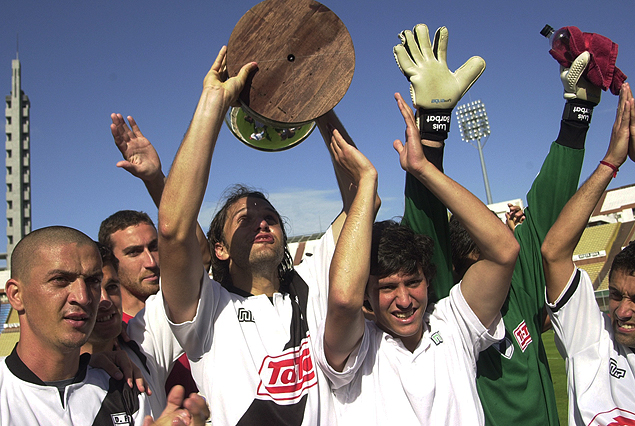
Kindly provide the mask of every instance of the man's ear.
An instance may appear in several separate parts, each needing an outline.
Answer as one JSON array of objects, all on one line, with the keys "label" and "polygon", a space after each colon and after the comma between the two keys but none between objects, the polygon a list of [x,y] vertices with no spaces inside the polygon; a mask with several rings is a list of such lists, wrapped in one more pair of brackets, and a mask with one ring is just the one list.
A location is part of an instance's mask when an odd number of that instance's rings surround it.
[{"label": "man's ear", "polygon": [[216,257],[220,260],[223,261],[229,259],[229,254],[227,248],[221,243],[215,243],[214,249]]},{"label": "man's ear", "polygon": [[24,310],[24,306],[22,300],[22,284],[14,279],[9,279],[5,285],[5,292],[9,301],[11,305],[16,311],[20,312]]}]

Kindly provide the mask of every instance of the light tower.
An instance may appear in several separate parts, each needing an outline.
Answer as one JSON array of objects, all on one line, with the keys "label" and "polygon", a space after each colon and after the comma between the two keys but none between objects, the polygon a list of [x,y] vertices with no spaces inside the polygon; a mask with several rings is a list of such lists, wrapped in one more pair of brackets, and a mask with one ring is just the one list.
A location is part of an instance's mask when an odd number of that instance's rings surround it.
[{"label": "light tower", "polygon": [[[460,125],[461,138],[477,148],[479,153],[482,171],[485,187],[487,200],[487,204],[493,204],[485,163],[483,153],[483,148],[490,134],[490,128],[487,115],[484,104],[479,100],[456,107],[456,115]],[[482,138],[485,138],[485,142],[481,143]],[[476,145],[472,142],[476,141]]]},{"label": "light tower", "polygon": [[30,175],[30,101],[21,89],[21,68],[19,59],[16,54],[16,59],[12,60],[12,83],[11,94],[6,96],[5,115],[6,140],[5,144],[6,150],[6,177],[7,267],[9,267],[12,250],[19,240],[31,231],[31,198]]}]

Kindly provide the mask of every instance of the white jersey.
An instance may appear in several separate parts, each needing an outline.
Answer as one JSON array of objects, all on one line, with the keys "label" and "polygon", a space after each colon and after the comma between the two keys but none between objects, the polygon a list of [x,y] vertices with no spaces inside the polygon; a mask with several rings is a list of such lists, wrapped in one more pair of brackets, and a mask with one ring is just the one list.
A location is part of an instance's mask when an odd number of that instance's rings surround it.
[{"label": "white jersey", "polygon": [[252,296],[237,289],[232,293],[208,277],[203,281],[197,313],[193,321],[171,326],[173,331],[189,357],[193,377],[210,406],[212,425],[261,425],[265,424],[315,426],[322,424],[333,424],[330,391],[325,378],[314,364],[314,351],[311,335],[315,333],[326,312],[328,281],[328,270],[335,245],[330,227],[312,255],[295,269],[293,282],[270,299],[265,295]]},{"label": "white jersey", "polygon": [[114,381],[105,371],[87,366],[90,355],[82,355],[78,372],[72,383],[66,386],[62,397],[57,386],[45,384],[22,362],[15,349],[0,365],[0,426],[14,426],[37,425],[43,426],[76,425],[86,426],[95,425],[114,426],[141,425],[145,416],[151,413],[146,394],[140,394],[134,389],[130,389],[124,381]]},{"label": "white jersey", "polygon": [[144,308],[133,318],[129,320],[127,327],[128,336],[137,344],[120,344],[132,361],[141,369],[142,373],[152,392],[149,398],[152,408],[152,414],[156,419],[160,416],[166,404],[165,382],[176,361],[184,352],[172,332],[165,311],[162,293],[160,292],[146,299]]},{"label": "white jersey", "polygon": [[595,299],[592,284],[586,271],[576,268],[566,288],[553,304],[547,304],[555,332],[557,346],[566,363],[568,382],[569,412],[569,425],[635,425],[635,355],[631,349],[615,342],[610,318],[601,312]]},{"label": "white jersey", "polygon": [[460,284],[451,289],[449,296],[439,301],[424,317],[425,327],[423,336],[417,348],[411,353],[400,340],[379,329],[373,321],[366,321],[364,336],[358,348],[350,355],[342,372],[338,372],[331,368],[326,360],[323,347],[324,329],[323,324],[318,335],[317,363],[325,372],[332,385],[338,424],[343,425],[467,425],[484,425],[484,417],[476,386],[476,363],[480,352],[505,336],[503,321],[500,315],[488,329],[482,325],[465,300],[460,290]]}]

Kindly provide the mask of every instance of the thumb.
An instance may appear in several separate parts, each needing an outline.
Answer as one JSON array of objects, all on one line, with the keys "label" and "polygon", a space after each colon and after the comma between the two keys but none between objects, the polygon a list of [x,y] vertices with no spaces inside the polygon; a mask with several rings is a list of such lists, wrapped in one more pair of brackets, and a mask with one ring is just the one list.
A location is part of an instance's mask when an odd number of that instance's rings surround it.
[{"label": "thumb", "polygon": [[243,85],[245,84],[247,80],[249,75],[252,71],[256,70],[258,66],[256,62],[251,62],[244,65],[243,66],[236,77]]},{"label": "thumb", "polygon": [[478,79],[485,70],[486,66],[484,59],[478,56],[474,56],[467,60],[454,74],[461,87],[463,89],[461,95],[462,97]]}]

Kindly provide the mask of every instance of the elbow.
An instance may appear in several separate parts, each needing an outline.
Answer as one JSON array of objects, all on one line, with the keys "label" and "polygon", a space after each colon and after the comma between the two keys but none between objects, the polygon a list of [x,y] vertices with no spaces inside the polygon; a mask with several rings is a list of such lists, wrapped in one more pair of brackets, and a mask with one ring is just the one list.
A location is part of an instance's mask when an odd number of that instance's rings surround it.
[{"label": "elbow", "polygon": [[507,266],[514,267],[518,256],[520,251],[520,246],[517,240],[512,236],[509,241],[505,246],[505,250],[501,252],[499,257],[500,263]]},{"label": "elbow", "polygon": [[541,255],[543,260],[543,264],[549,264],[553,263],[557,260],[557,256],[559,251],[553,243],[552,239],[547,236],[543,243],[541,247]]}]

